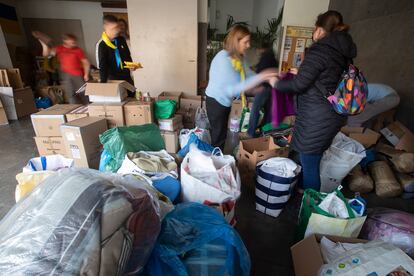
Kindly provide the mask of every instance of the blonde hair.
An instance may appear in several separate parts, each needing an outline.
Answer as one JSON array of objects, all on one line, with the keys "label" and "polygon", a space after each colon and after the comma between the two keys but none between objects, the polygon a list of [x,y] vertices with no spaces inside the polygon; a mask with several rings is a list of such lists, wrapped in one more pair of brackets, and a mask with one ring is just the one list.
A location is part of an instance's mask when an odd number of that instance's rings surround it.
[{"label": "blonde hair", "polygon": [[226,36],[224,40],[224,49],[228,52],[231,57],[236,58],[241,58],[241,57],[238,51],[238,47],[240,40],[241,40],[245,37],[251,34],[248,28],[244,26],[240,25],[236,25],[232,27],[231,27]]}]

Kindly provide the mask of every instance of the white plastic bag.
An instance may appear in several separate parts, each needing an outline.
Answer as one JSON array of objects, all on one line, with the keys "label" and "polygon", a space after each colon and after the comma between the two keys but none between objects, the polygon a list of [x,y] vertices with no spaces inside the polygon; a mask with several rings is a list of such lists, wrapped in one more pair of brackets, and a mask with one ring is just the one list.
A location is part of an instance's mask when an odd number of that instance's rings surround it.
[{"label": "white plastic bag", "polygon": [[[334,275],[348,276],[361,275],[385,276],[390,275],[414,275],[414,261],[400,249],[390,244],[378,240],[376,241],[372,241],[357,247],[346,252],[332,262],[321,267],[318,273],[319,276]],[[402,274],[403,271],[409,272],[405,274]],[[396,274],[391,274],[393,272]]]},{"label": "white plastic bag", "polygon": [[211,144],[211,139],[209,131],[207,129],[203,129],[196,127],[196,128],[189,130],[191,129],[181,129],[179,137],[180,147],[183,148],[186,146],[189,140],[191,134],[193,133],[201,140],[209,144]]},{"label": "white plastic bag", "polygon": [[195,125],[197,128],[206,129],[210,129],[210,124],[208,119],[207,112],[204,108],[200,107],[198,107],[195,116]]},{"label": "white plastic bag", "polygon": [[332,192],[325,197],[319,205],[320,208],[325,211],[338,218],[346,219],[350,217],[349,216],[347,208],[343,200],[338,197],[335,192]]},{"label": "white plastic bag", "polygon": [[47,156],[43,156],[30,159],[27,164],[23,169],[23,172],[44,171],[57,171],[63,168],[69,168],[74,166],[74,162],[73,159],[68,159],[61,155],[49,155]]},{"label": "white plastic bag", "polygon": [[343,133],[339,132],[335,137],[329,149],[325,151],[321,160],[320,167],[321,188],[321,192],[329,193],[336,189],[340,185],[342,181],[349,173],[366,155],[364,146],[355,140],[346,136]]},{"label": "white plastic bag", "polygon": [[240,188],[241,182],[239,173],[236,164],[235,159],[231,156],[221,154],[218,156],[208,154],[198,150],[196,146],[191,146],[190,151],[185,157],[181,166],[181,196],[183,201],[186,202],[190,201],[202,203],[206,201],[213,203],[222,203],[231,200],[237,199],[240,195]]},{"label": "white plastic bag", "polygon": [[43,156],[30,159],[25,167],[23,167],[23,172],[16,175],[16,179],[18,183],[16,187],[15,194],[15,198],[16,202],[17,202],[28,194],[40,183],[53,174],[61,169],[74,167],[74,163],[73,159],[66,158],[61,155],[51,155],[49,156]]}]

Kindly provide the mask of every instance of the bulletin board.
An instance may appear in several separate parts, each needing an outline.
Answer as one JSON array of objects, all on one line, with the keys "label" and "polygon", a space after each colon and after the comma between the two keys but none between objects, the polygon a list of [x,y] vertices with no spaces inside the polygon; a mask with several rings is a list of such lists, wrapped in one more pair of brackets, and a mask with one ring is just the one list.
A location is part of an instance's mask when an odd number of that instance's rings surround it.
[{"label": "bulletin board", "polygon": [[305,49],[311,46],[312,42],[312,36],[314,28],[312,27],[288,26],[284,27],[282,44],[280,58],[280,62],[279,66],[282,72],[286,72],[291,68],[298,68],[304,59]]}]

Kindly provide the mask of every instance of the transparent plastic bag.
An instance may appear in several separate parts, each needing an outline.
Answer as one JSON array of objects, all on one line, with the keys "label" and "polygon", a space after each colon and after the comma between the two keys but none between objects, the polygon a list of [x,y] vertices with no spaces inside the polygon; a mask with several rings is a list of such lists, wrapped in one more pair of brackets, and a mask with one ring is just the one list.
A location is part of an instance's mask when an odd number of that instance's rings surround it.
[{"label": "transparent plastic bag", "polygon": [[160,212],[157,201],[147,190],[139,188],[146,183],[142,180],[100,173],[93,169],[63,169],[48,178],[14,206],[0,223],[0,275],[39,275],[47,274],[70,275],[109,275],[137,273],[141,272],[152,250],[160,229]]}]

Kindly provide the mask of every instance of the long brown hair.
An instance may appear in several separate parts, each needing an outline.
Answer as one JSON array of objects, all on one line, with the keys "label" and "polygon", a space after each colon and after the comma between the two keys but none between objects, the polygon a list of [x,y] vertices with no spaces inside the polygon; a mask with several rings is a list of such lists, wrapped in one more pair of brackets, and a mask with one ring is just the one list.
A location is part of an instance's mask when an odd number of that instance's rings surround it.
[{"label": "long brown hair", "polygon": [[243,39],[245,37],[251,34],[248,28],[244,26],[240,25],[236,25],[232,27],[231,27],[224,40],[224,49],[228,52],[231,57],[236,58],[241,58],[240,54],[238,52],[238,47],[239,41]]},{"label": "long brown hair", "polygon": [[329,10],[329,11],[319,15],[315,23],[315,26],[323,28],[328,34],[335,31],[349,31],[350,28],[349,25],[344,24],[342,15],[337,11],[333,10]]}]

